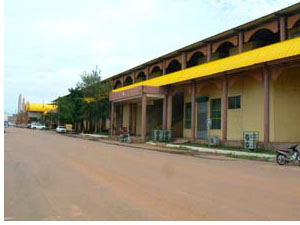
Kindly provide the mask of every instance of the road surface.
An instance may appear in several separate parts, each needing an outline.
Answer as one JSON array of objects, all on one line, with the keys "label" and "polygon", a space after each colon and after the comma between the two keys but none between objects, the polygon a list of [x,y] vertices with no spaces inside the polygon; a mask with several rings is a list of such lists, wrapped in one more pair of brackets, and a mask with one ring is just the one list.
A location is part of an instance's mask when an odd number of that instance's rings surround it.
[{"label": "road surface", "polygon": [[37,131],[19,128],[9,128],[5,136],[5,208],[5,220],[181,220],[300,220],[300,166],[278,166],[274,163],[232,159],[221,156],[202,155],[204,157],[193,157],[119,146],[69,137],[46,131]]}]

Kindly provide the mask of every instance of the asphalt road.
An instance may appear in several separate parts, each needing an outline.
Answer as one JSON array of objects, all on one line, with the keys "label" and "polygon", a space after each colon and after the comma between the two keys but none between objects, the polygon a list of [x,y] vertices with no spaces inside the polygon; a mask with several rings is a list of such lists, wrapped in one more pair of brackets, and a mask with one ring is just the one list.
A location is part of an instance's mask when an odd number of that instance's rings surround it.
[{"label": "asphalt road", "polygon": [[205,155],[201,158],[124,147],[68,137],[50,132],[44,131],[36,131],[18,128],[9,128],[5,136],[5,198],[5,220],[300,220],[300,166],[278,166],[274,163],[232,159],[219,156],[213,156]]}]

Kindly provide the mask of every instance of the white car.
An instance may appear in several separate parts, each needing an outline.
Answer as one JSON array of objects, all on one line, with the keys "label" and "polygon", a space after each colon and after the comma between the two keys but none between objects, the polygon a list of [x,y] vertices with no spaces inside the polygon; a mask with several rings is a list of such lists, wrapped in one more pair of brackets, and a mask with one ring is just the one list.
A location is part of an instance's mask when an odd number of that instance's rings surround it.
[{"label": "white car", "polygon": [[46,129],[46,126],[41,124],[31,124],[31,129],[40,129],[38,130]]},{"label": "white car", "polygon": [[35,123],[31,123],[30,125],[30,129],[36,129],[36,126],[39,124]]},{"label": "white car", "polygon": [[65,126],[57,126],[56,131],[58,133],[66,133],[66,131],[67,131]]}]

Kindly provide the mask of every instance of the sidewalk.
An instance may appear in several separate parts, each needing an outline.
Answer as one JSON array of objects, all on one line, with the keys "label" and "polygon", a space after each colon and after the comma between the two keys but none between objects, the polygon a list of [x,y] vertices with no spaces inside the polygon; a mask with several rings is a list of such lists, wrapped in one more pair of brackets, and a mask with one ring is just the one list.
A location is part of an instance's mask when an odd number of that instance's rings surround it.
[{"label": "sidewalk", "polygon": [[64,134],[67,136],[85,139],[87,140],[98,141],[103,143],[116,145],[147,150],[164,152],[168,153],[188,155],[192,156],[199,155],[203,153],[222,155],[239,158],[255,159],[260,160],[271,161],[275,159],[276,155],[274,154],[255,153],[247,152],[232,150],[226,150],[209,148],[193,146],[167,143],[157,143],[153,142],[139,143],[126,143],[114,140],[109,139],[108,135],[84,134]]},{"label": "sidewalk", "polygon": [[[192,146],[187,145],[171,144],[167,143],[163,145],[168,148],[174,148],[183,149],[194,150],[200,152],[206,153],[221,154],[226,155],[241,156],[245,156],[263,158],[273,159],[277,156],[274,154],[255,153],[247,152],[232,150],[226,150],[209,148]],[[148,142],[148,144],[155,145],[153,146],[157,145],[156,143],[152,142]]]},{"label": "sidewalk", "polygon": [[194,150],[186,150],[170,148],[165,147],[157,145],[151,145],[147,143],[127,143],[109,139],[109,136],[105,135],[85,134],[63,134],[63,135],[71,137],[85,139],[85,140],[98,141],[102,143],[129,147],[134,148],[147,150],[164,152],[178,154],[190,155],[194,155],[199,154],[199,152]]}]

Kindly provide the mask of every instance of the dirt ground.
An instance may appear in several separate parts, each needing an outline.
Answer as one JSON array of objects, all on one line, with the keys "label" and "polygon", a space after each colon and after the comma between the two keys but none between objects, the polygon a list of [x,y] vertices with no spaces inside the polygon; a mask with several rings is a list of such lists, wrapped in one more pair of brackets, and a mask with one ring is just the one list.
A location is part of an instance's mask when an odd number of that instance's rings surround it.
[{"label": "dirt ground", "polygon": [[113,145],[73,138],[46,131],[36,131],[19,128],[9,128],[4,136],[5,142],[4,154],[5,158],[5,207],[5,220],[300,220],[300,166],[279,166],[274,163],[235,159],[219,156],[203,155],[199,157],[194,157]]}]

